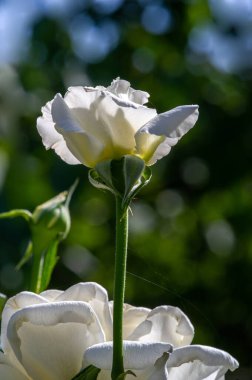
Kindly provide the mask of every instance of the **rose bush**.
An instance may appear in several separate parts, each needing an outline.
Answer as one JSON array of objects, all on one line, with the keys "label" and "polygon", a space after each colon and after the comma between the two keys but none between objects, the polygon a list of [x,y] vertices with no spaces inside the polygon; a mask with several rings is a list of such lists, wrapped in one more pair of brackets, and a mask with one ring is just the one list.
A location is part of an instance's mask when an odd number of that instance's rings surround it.
[{"label": "rose bush", "polygon": [[131,88],[129,82],[116,78],[108,88],[100,86],[94,87],[70,87],[64,98],[59,93],[42,108],[42,116],[37,119],[37,129],[42,138],[43,143],[47,149],[52,148],[65,161],[70,164],[82,164],[91,168],[101,161],[109,159],[118,159],[127,154],[135,155],[143,159],[147,165],[151,165],[170,152],[171,147],[177,143],[179,139],[193,127],[198,117],[198,105],[192,105],[180,106],[169,111],[158,115],[155,109],[149,108],[143,105],[148,101],[149,94],[145,92]]},{"label": "rose bush", "polygon": [[[106,290],[96,283],[78,283],[65,291],[51,290],[44,291],[40,295],[29,292],[22,292],[7,301],[2,316],[1,341],[3,352],[0,352],[0,378],[4,380],[70,380],[83,368],[92,364],[102,369],[98,376],[98,380],[105,380],[110,379],[110,371],[112,363],[112,313],[113,303],[109,302]],[[190,345],[194,332],[193,326],[183,312],[179,308],[168,306],[161,306],[152,310],[145,308],[124,305],[124,354],[125,368],[134,371],[139,380],[223,380],[228,369],[233,370],[238,366],[237,361],[225,352],[210,347]],[[134,379],[133,374],[126,377]]]}]

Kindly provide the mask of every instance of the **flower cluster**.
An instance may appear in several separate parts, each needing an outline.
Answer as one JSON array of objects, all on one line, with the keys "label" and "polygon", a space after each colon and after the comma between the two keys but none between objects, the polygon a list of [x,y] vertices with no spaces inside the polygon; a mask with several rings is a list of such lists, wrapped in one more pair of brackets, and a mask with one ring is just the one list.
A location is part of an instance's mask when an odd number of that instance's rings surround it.
[{"label": "flower cluster", "polygon": [[[112,361],[112,315],[113,303],[109,302],[106,290],[96,283],[78,283],[65,291],[53,290],[48,290],[38,294],[23,291],[7,301],[2,316],[1,340],[3,352],[0,352],[0,378],[4,380],[70,380],[82,369],[91,364],[101,369],[97,380],[110,380]],[[123,341],[125,369],[132,370],[139,380],[177,380],[181,379],[196,380],[223,380],[226,371],[236,369],[238,365],[237,361],[226,352],[209,347],[197,345],[190,345],[194,334],[193,326],[187,317],[179,308],[170,306],[160,306],[152,310],[141,307],[135,307],[125,304],[124,309]],[[135,378],[132,374],[126,378]]]},{"label": "flower cluster", "polygon": [[42,108],[42,117],[38,118],[37,128],[47,149],[52,148],[67,164],[82,164],[88,167],[95,167],[98,163],[108,159],[118,159],[125,155],[134,155],[143,159],[147,165],[152,165],[159,159],[167,155],[180,138],[192,128],[198,119],[198,105],[192,105],[180,106],[161,114],[157,114],[156,110],[144,106],[149,97],[148,93],[131,88],[128,81],[117,78],[106,88],[102,86],[92,87],[70,87],[64,97],[58,94]]}]

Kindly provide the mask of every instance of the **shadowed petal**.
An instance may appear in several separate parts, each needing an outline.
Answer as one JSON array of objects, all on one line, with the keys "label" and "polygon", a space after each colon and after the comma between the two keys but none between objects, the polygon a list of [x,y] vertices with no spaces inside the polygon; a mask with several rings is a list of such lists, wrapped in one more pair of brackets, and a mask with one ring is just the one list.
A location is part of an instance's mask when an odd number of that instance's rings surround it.
[{"label": "shadowed petal", "polygon": [[83,354],[88,347],[99,342],[103,342],[105,338],[99,322],[95,314],[87,303],[71,301],[67,302],[57,302],[49,304],[35,305],[25,308],[16,312],[9,321],[7,333],[10,344],[16,356],[27,372],[33,380],[70,380],[81,368]]},{"label": "shadowed petal", "polygon": [[[126,370],[144,370],[155,365],[156,361],[166,352],[171,352],[173,347],[169,344],[163,343],[143,343],[131,341],[123,341],[124,362],[124,366]],[[91,364],[99,368],[108,370],[112,368],[112,362],[113,346],[112,342],[106,342],[101,344],[97,344],[91,347],[85,352],[84,359],[84,366]]]},{"label": "shadowed petal", "polygon": [[30,380],[32,379],[28,376],[27,376],[12,365],[13,363],[9,361],[5,355],[0,352],[0,379],[3,380]]},{"label": "shadowed petal", "polygon": [[26,291],[24,291],[9,299],[8,300],[5,305],[2,315],[1,332],[1,344],[4,351],[6,351],[9,349],[9,345],[7,335],[7,326],[12,315],[22,308],[29,306],[33,304],[44,304],[48,303],[47,299],[40,295],[38,295],[34,293]]}]

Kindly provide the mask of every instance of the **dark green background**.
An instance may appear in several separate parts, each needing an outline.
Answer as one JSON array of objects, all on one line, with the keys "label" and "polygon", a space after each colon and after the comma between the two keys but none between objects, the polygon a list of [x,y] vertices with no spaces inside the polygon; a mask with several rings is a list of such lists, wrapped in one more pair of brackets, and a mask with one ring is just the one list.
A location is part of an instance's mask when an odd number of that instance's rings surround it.
[{"label": "dark green background", "polygon": [[[91,2],[68,17],[73,18],[86,12],[98,24],[108,19],[116,20],[121,30],[119,43],[105,58],[95,63],[89,63],[75,55],[64,19],[53,17],[41,17],[33,25],[28,56],[20,63],[0,66],[0,175],[0,212],[15,208],[31,209],[69,187],[78,176],[80,182],[71,204],[72,226],[70,234],[60,246],[60,259],[50,286],[63,289],[79,281],[97,281],[107,289],[112,299],[114,247],[114,205],[112,196],[92,188],[88,181],[88,169],[81,166],[68,166],[51,151],[45,152],[36,129],[36,119],[40,114],[40,108],[58,92],[65,93],[67,85],[108,85],[117,76],[129,80],[134,88],[148,91],[151,95],[149,106],[162,112],[181,104],[200,104],[200,116],[196,126],[166,157],[153,166],[153,180],[139,195],[131,208],[130,231],[126,301],[135,305],[153,307],[163,304],[178,305],[190,318],[196,330],[195,343],[210,345],[227,350],[240,361],[241,368],[227,379],[251,379],[252,325],[252,235],[251,120],[251,68],[247,67],[227,72],[212,66],[207,56],[194,54],[188,47],[188,38],[193,28],[210,21],[226,36],[238,35],[240,26],[223,23],[212,14],[206,1],[176,1],[162,2],[172,14],[172,26],[167,32],[156,35],[145,30],[140,22],[145,2],[125,1],[116,11],[106,15],[95,10]],[[16,273],[14,267],[22,256],[29,238],[29,230],[23,220],[0,221],[0,291],[9,296],[25,288],[30,265],[26,265],[21,272]],[[137,50],[144,65],[148,62],[153,66],[148,73],[132,62]]]}]

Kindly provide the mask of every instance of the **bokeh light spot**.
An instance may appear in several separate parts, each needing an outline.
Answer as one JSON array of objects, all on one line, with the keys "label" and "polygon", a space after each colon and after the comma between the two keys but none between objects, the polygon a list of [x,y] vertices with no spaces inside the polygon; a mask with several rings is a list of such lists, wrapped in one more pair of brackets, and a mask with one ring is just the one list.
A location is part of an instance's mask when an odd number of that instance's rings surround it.
[{"label": "bokeh light spot", "polygon": [[134,51],[132,58],[132,61],[135,68],[139,71],[143,73],[147,73],[151,72],[154,68],[155,64],[155,59],[153,53],[150,49],[146,48],[139,48]]},{"label": "bokeh light spot", "polygon": [[93,7],[97,13],[110,14],[116,11],[122,4],[124,0],[93,0]]},{"label": "bokeh light spot", "polygon": [[160,5],[147,5],[144,10],[142,16],[142,23],[146,31],[150,32],[150,33],[158,35],[167,32],[171,27],[172,22],[172,18],[170,13],[168,9]]},{"label": "bokeh light spot", "polygon": [[74,273],[80,277],[83,278],[89,274],[96,269],[98,261],[90,252],[89,250],[84,247],[75,246],[73,247],[69,247],[65,252],[62,259],[65,266]]},{"label": "bokeh light spot", "polygon": [[185,183],[186,183],[191,186],[197,187],[201,187],[203,185],[208,181],[209,177],[209,170],[204,161],[198,158],[188,158],[184,163],[182,167],[182,177]]},{"label": "bokeh light spot", "polygon": [[217,254],[220,255],[226,255],[230,253],[234,247],[235,243],[235,236],[233,230],[231,226],[227,221],[223,220],[219,220],[214,222],[213,222],[207,227],[205,235],[209,247],[212,252]]},{"label": "bokeh light spot", "polygon": [[159,193],[156,200],[156,204],[157,210],[160,215],[165,218],[171,218],[175,217],[180,214],[183,210],[184,206],[183,198],[182,197],[178,192],[171,190],[166,190]]},{"label": "bokeh light spot", "polygon": [[138,202],[132,205],[132,215],[129,216],[134,218],[134,221],[131,223],[129,223],[129,228],[132,233],[138,234],[143,233],[147,233],[150,231],[152,231],[156,224],[156,216],[154,211],[151,206],[143,202]]}]

